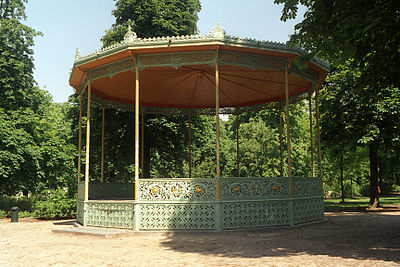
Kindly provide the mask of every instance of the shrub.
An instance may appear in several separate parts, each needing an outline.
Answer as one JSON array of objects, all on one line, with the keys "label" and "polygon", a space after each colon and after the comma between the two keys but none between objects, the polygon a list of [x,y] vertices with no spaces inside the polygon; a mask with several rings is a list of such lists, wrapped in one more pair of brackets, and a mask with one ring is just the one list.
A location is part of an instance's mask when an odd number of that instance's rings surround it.
[{"label": "shrub", "polygon": [[26,211],[31,212],[33,207],[33,200],[24,196],[22,197],[12,197],[0,196],[0,210],[5,210],[3,211],[9,212],[11,209],[11,207],[18,207],[19,211]]},{"label": "shrub", "polygon": [[392,186],[391,191],[394,192],[400,192],[400,185],[395,184],[393,185]]},{"label": "shrub", "polygon": [[37,218],[46,219],[59,219],[74,218],[76,215],[76,200],[68,197],[67,193],[60,189],[53,191],[49,191],[42,193],[40,198],[38,198],[35,202],[33,216]]},{"label": "shrub", "polygon": [[3,210],[0,210],[0,219],[2,219],[7,217],[7,212]]}]

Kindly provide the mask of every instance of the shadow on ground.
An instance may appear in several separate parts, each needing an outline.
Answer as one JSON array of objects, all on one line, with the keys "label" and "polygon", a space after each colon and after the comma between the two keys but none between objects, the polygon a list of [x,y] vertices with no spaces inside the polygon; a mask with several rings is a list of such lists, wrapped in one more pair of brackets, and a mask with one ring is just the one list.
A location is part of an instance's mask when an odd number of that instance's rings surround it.
[{"label": "shadow on ground", "polygon": [[191,252],[209,255],[216,255],[224,257],[242,257],[246,258],[279,257],[305,254],[312,255],[324,255],[335,257],[358,259],[372,259],[392,261],[400,263],[400,212],[370,213],[330,213],[326,213],[327,222],[290,228],[269,229],[246,231],[211,233],[199,233],[177,232],[169,234],[162,245],[170,249],[181,252]]},{"label": "shadow on ground", "polygon": [[74,225],[75,222],[76,224],[76,220],[66,220],[68,221],[54,222],[52,223],[55,225]]}]

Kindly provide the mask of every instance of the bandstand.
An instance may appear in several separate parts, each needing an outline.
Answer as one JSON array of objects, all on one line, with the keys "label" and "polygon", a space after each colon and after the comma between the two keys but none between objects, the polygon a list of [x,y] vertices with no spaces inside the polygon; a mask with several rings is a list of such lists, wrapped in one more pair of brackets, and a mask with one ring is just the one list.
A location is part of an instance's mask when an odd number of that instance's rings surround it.
[{"label": "bandstand", "polygon": [[[322,84],[330,67],[326,63],[314,58],[308,61],[305,68],[297,67],[294,61],[303,51],[299,48],[292,48],[283,44],[228,36],[218,22],[208,35],[197,35],[141,39],[129,28],[122,42],[102,49],[86,56],[81,56],[78,49],[70,78],[70,84],[80,95],[78,179],[77,219],[82,225],[147,230],[161,229],[218,230],[301,224],[324,219],[322,187],[321,154],[319,136],[318,89]],[[216,123],[216,168],[215,177],[203,178],[173,178],[139,178],[140,131],[139,120],[143,122],[144,114],[185,114],[190,119],[193,114],[214,114]],[[280,115],[281,177],[220,177],[220,158],[219,115],[256,111],[269,108],[278,109]],[[90,120],[91,102],[103,106],[102,144],[104,144],[104,109],[111,108],[134,111],[135,139],[132,151],[135,155],[135,175],[131,183],[104,183],[103,171],[104,165],[104,145],[102,145],[101,175],[100,182],[89,182]],[[289,114],[289,104],[304,99],[309,99],[311,168],[310,177],[292,177]],[[87,97],[86,148],[84,180],[81,174],[81,164],[82,100]],[[313,141],[311,97],[315,93],[317,146]],[[282,151],[282,109],[286,110],[287,152]],[[284,157],[288,167],[284,171]]]}]

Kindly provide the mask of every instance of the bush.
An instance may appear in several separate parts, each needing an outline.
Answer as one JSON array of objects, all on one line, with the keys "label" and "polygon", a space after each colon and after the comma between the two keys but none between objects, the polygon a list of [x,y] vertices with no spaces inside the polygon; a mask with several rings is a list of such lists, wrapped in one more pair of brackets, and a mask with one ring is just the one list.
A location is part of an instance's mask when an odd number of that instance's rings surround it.
[{"label": "bush", "polygon": [[32,212],[33,208],[33,200],[29,198],[22,196],[24,197],[12,197],[0,196],[0,210],[2,210],[8,212],[11,210],[11,207],[18,207],[19,211],[25,211]]},{"label": "bush", "polygon": [[393,185],[392,186],[391,191],[394,192],[400,192],[400,185],[395,184]]},{"label": "bush", "polygon": [[3,210],[0,210],[0,219],[2,219],[7,217],[7,212]]},{"label": "bush", "polygon": [[41,194],[41,197],[36,200],[34,205],[34,209],[33,216],[37,218],[44,219],[61,219],[74,218],[76,215],[76,200],[68,197],[67,193],[60,189],[57,190],[45,192]]}]

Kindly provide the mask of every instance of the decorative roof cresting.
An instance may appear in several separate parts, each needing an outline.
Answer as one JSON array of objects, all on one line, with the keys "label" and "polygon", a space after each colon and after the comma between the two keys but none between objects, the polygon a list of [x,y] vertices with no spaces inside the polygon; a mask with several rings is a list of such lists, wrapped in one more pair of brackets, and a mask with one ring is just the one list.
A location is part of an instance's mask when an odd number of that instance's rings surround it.
[{"label": "decorative roof cresting", "polygon": [[130,43],[135,42],[135,41],[137,38],[137,34],[133,31],[132,30],[130,24],[128,27],[128,30],[124,36],[124,41],[128,43]]},{"label": "decorative roof cresting", "polygon": [[[221,25],[220,21],[217,21],[216,26],[213,27],[209,34],[205,35],[187,35],[167,37],[138,38],[136,33],[132,29],[130,24],[124,38],[121,42],[113,44],[107,47],[104,47],[99,50],[87,55],[82,55],[78,49],[76,50],[75,63],[81,64],[103,55],[112,51],[117,51],[120,49],[126,49],[127,44],[129,46],[143,47],[153,45],[162,45],[174,43],[186,44],[208,41],[212,42],[215,41],[219,41],[249,46],[259,48],[273,49],[279,51],[300,54],[305,52],[299,47],[292,48],[287,46],[283,43],[267,41],[260,41],[253,39],[237,37],[232,36],[226,33],[225,29]],[[311,60],[327,70],[329,70],[329,64],[317,58]]]},{"label": "decorative roof cresting", "polygon": [[75,61],[79,59],[80,57],[81,59],[81,54],[78,47],[76,49]]},{"label": "decorative roof cresting", "polygon": [[211,29],[210,36],[212,37],[221,39],[225,38],[226,34],[226,33],[225,29],[221,26],[220,21],[217,21],[217,23],[215,27]]}]

